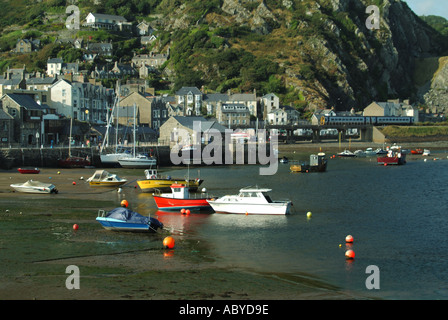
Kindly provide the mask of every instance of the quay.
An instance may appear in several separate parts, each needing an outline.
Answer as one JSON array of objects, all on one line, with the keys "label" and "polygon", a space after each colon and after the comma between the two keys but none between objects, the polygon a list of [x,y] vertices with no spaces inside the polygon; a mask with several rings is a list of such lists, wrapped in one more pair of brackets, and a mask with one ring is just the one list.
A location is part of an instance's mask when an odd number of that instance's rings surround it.
[{"label": "quay", "polygon": [[[29,148],[0,148],[0,169],[9,170],[16,167],[58,168],[58,160],[69,156],[69,147],[52,147]],[[164,146],[155,145],[153,146],[144,146],[136,147],[136,153],[141,153],[151,155],[156,158],[158,167],[178,165],[171,162],[171,150],[170,146],[162,145]],[[246,142],[243,148],[236,147],[232,143],[230,148],[231,154],[230,163],[229,162],[229,156],[223,146],[222,153],[218,158],[222,159],[222,164],[247,164],[249,159],[248,154],[250,150],[254,150],[258,153],[258,145],[251,149]],[[103,167],[100,158],[100,152],[98,146],[86,147],[70,147],[71,156],[87,157],[91,160],[92,166],[100,168]],[[190,160],[190,164],[197,165],[197,161],[192,162],[195,158],[195,152],[186,153]],[[265,155],[270,158],[270,144],[266,143]],[[114,152],[114,148],[104,148],[103,153],[107,153]],[[201,145],[201,156],[203,150],[207,145]],[[204,165],[204,158],[201,157],[201,165]],[[243,163],[239,162],[242,156]],[[241,156],[241,150],[244,152]]]}]

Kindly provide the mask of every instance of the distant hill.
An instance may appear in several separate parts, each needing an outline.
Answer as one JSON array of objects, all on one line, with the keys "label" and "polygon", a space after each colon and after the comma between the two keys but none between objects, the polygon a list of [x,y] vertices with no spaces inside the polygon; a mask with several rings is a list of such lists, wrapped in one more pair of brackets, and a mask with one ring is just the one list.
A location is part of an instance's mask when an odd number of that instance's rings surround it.
[{"label": "distant hill", "polygon": [[[156,83],[170,84],[166,89],[174,90],[182,86],[195,86],[216,92],[256,90],[259,95],[270,92],[279,94],[283,103],[312,110],[321,107],[334,107],[338,110],[362,109],[373,100],[385,100],[389,98],[410,98],[415,101],[421,99],[414,87],[416,59],[443,56],[447,49],[446,21],[431,16],[420,18],[402,1],[394,0],[214,0],[207,1],[193,0],[94,0],[81,0],[77,3],[84,18],[89,11],[121,15],[136,23],[144,19],[155,28],[158,39],[148,50],[165,53],[170,47],[171,56],[159,79],[152,79]],[[54,46],[52,42],[64,29],[66,1],[54,0],[33,1],[29,0],[3,0],[4,8],[0,13],[0,28],[2,32],[0,48],[10,48],[24,30],[35,30],[44,41],[44,52],[34,55],[32,59],[5,56],[8,62],[0,62],[0,68],[6,68],[8,63],[26,64],[33,68],[43,68],[41,59],[56,55],[67,48]],[[82,30],[73,36],[112,40],[116,48],[122,48],[114,58],[125,60],[132,56],[132,50],[141,50],[137,42],[111,34]],[[380,8],[380,30],[367,30],[366,21],[370,15],[365,9],[373,3]]]}]

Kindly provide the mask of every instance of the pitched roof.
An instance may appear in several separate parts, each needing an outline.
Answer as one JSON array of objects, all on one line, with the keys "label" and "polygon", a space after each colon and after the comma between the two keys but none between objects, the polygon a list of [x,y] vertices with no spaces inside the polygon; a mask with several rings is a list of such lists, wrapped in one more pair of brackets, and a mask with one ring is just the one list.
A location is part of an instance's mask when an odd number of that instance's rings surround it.
[{"label": "pitched roof", "polygon": [[127,19],[122,16],[112,15],[96,13],[89,13],[92,14],[95,18],[99,19],[110,20],[116,20],[127,21]]},{"label": "pitched roof", "polygon": [[207,131],[211,129],[215,129],[221,132],[225,132],[225,127],[213,120],[207,120],[203,117],[199,116],[173,116],[181,125],[190,129],[194,129],[197,127],[193,127],[194,122],[200,122],[201,126],[200,127],[201,131],[203,132]]},{"label": "pitched roof", "polygon": [[202,92],[196,87],[183,87],[177,91],[176,94],[180,96],[189,94],[190,92],[195,95],[202,95]]},{"label": "pitched roof", "polygon": [[44,108],[33,100],[29,95],[19,94],[11,94],[9,93],[4,95],[7,96],[21,106],[28,110],[43,110]]}]

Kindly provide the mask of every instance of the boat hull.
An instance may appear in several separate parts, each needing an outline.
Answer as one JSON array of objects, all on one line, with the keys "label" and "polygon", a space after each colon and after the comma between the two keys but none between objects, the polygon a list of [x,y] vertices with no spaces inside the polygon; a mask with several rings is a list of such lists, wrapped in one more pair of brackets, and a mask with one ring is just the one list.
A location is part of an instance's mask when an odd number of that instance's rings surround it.
[{"label": "boat hull", "polygon": [[52,184],[48,184],[40,183],[36,181],[38,183],[36,184],[32,182],[31,183],[35,185],[30,185],[29,186],[30,182],[25,183],[21,184],[12,184],[10,185],[15,191],[24,193],[43,194],[57,193],[58,192],[54,185]]},{"label": "boat hull", "polygon": [[107,230],[119,231],[138,232],[154,232],[150,227],[148,224],[134,223],[126,222],[121,220],[115,219],[105,218],[101,217],[97,217],[96,220]]},{"label": "boat hull", "polygon": [[204,210],[211,209],[211,205],[206,201],[211,199],[208,198],[188,199],[182,199],[172,198],[160,196],[153,196],[154,199],[158,208],[162,210],[172,210],[189,209]]},{"label": "boat hull", "polygon": [[83,167],[91,166],[91,162],[88,160],[84,158],[80,157],[72,157],[70,158],[62,159],[58,161],[58,165],[61,167],[68,168],[85,168]]},{"label": "boat hull", "polygon": [[119,159],[128,158],[130,157],[130,154],[124,153],[114,153],[110,154],[104,154],[100,155],[100,159],[103,166],[106,167],[120,167]]},{"label": "boat hull", "polygon": [[380,165],[403,165],[406,163],[406,159],[405,155],[403,155],[400,157],[396,156],[392,157],[378,157],[377,159],[377,163]]},{"label": "boat hull", "polygon": [[327,168],[327,161],[324,162],[324,163],[315,166],[307,164],[302,165],[298,164],[291,165],[290,168],[291,172],[325,172]]},{"label": "boat hull", "polygon": [[[138,184],[142,192],[153,192],[157,190],[164,191],[170,191],[172,183],[182,182],[186,182],[182,179],[159,179],[151,179],[137,180],[137,184]],[[185,185],[192,191],[197,191],[198,187],[202,184],[203,180],[199,179],[188,180],[190,181]]]},{"label": "boat hull", "polygon": [[216,213],[231,214],[245,214],[268,215],[283,215],[290,213],[291,202],[277,202],[264,204],[238,203],[223,203],[218,200],[208,200],[209,204]]},{"label": "boat hull", "polygon": [[118,159],[119,164],[124,168],[149,168],[156,165],[156,160],[154,159],[150,159],[146,160],[129,158]]},{"label": "boat hull", "polygon": [[95,187],[117,187],[122,185],[126,183],[128,181],[116,181],[112,182],[102,181],[90,181],[89,184],[90,186]]},{"label": "boat hull", "polygon": [[18,172],[22,174],[39,174],[40,172],[41,171],[37,168],[32,169],[22,168],[18,168]]}]

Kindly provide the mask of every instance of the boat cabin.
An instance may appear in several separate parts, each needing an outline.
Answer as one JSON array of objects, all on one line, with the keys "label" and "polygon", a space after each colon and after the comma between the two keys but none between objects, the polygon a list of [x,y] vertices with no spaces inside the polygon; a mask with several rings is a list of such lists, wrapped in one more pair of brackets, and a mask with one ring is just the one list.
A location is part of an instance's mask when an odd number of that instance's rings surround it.
[{"label": "boat cabin", "polygon": [[178,199],[188,199],[189,197],[189,189],[183,184],[173,184],[169,187],[171,187],[172,193],[173,198]]},{"label": "boat cabin", "polygon": [[273,202],[269,195],[266,194],[266,192],[270,192],[272,190],[270,189],[256,189],[252,188],[250,189],[241,189],[239,195],[238,193],[238,198],[242,198],[240,199],[246,202],[248,202],[261,203],[259,202],[273,203]]},{"label": "boat cabin", "polygon": [[159,176],[157,174],[157,169],[148,169],[144,170],[144,171],[146,179],[155,179]]}]

